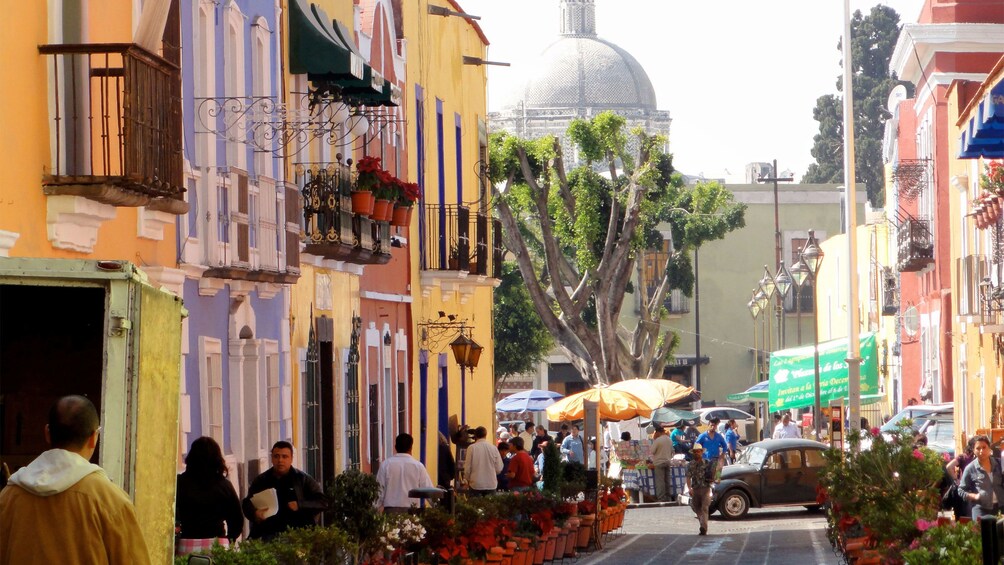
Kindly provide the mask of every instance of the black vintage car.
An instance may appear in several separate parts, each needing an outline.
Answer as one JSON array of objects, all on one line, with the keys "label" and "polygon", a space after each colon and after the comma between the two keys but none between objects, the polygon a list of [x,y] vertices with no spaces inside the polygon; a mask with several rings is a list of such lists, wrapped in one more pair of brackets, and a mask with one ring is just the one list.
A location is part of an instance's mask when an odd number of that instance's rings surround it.
[{"label": "black vintage car", "polygon": [[715,486],[710,508],[712,513],[717,510],[727,519],[739,519],[747,513],[750,507],[785,506],[804,506],[817,509],[816,492],[820,469],[826,464],[822,454],[828,446],[822,443],[803,439],[772,439],[751,444],[745,449],[735,464],[723,467],[720,484]]}]

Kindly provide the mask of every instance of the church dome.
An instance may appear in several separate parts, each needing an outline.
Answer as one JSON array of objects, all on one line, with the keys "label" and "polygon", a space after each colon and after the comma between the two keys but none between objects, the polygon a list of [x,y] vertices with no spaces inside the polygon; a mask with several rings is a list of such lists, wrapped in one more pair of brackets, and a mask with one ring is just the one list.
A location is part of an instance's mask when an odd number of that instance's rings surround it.
[{"label": "church dome", "polygon": [[631,54],[614,44],[596,36],[593,0],[562,0],[562,36],[543,51],[534,64],[522,86],[514,92],[505,107],[514,108],[522,103],[524,109],[585,108],[614,109],[627,109],[655,111],[657,107],[655,91],[645,70]]}]

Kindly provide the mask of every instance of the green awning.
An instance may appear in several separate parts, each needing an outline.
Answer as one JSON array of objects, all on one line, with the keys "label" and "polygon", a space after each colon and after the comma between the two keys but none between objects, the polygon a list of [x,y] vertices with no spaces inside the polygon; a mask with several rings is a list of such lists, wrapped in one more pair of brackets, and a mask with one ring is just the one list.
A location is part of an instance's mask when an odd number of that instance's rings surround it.
[{"label": "green awning", "polygon": [[[772,352],[770,359],[770,379],[768,399],[770,411],[776,411],[814,405],[815,389],[814,350],[813,345]],[[830,401],[848,397],[848,374],[846,361],[849,339],[843,338],[819,344],[820,389],[821,405],[828,405]],[[879,392],[877,341],[875,334],[866,334],[859,337],[860,358],[860,394],[863,402],[883,400],[885,395]]]},{"label": "green awning", "polygon": [[[337,82],[345,94],[358,98],[368,104],[376,102],[376,98],[383,95],[386,82],[383,76],[370,65],[364,65],[364,75],[358,80],[350,80]],[[361,58],[362,56],[355,44],[350,31],[342,22],[336,20],[332,22],[334,32],[344,45]],[[314,81],[326,80],[326,77],[308,73],[309,80]]]},{"label": "green awning", "polygon": [[290,0],[290,72],[294,74],[323,75],[334,81],[364,79],[366,66],[361,55],[346,45],[335,32],[323,11],[315,5],[308,6],[305,0]]}]

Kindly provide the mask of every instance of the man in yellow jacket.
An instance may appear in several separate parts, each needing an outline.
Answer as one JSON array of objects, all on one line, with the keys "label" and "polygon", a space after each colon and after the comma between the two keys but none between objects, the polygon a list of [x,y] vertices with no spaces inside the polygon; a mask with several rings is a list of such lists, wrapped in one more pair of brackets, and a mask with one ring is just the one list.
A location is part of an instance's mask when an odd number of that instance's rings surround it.
[{"label": "man in yellow jacket", "polygon": [[103,469],[88,462],[96,448],[100,429],[98,413],[90,400],[81,396],[67,396],[58,400],[50,410],[45,436],[52,448],[11,476],[7,487],[0,491],[0,565],[58,563],[67,565],[128,564],[149,565],[149,555],[132,504],[126,494],[109,480]]}]

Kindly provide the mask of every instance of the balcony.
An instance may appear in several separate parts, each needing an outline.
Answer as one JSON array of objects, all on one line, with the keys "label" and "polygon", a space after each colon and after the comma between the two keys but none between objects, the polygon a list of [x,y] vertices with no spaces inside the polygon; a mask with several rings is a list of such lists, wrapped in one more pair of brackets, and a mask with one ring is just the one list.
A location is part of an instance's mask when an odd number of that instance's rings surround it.
[{"label": "balcony", "polygon": [[143,207],[180,216],[188,211],[188,204],[184,201],[180,72],[178,67],[134,44],[67,44],[39,46],[39,52],[49,58],[47,67],[50,78],[50,127],[53,151],[52,162],[43,175],[44,194],[78,196],[117,207]]},{"label": "balcony", "polygon": [[460,205],[433,204],[422,206],[423,221],[420,227],[421,247],[421,284],[424,296],[428,296],[434,286],[445,293],[459,290],[463,304],[478,286],[499,286],[504,250],[502,242],[502,229],[500,221],[480,212],[472,214],[468,207]]},{"label": "balcony", "polygon": [[262,176],[253,178],[240,168],[218,169],[216,177],[216,211],[206,211],[207,217],[216,219],[215,225],[207,235],[210,239],[207,262],[211,267],[202,274],[204,278],[239,280],[277,284],[294,284],[299,277],[300,220],[301,206],[297,187]]},{"label": "balcony", "polygon": [[934,264],[934,255],[933,236],[929,226],[929,221],[913,218],[909,218],[901,223],[898,233],[898,271],[903,272],[918,272]]},{"label": "balcony", "polygon": [[390,227],[389,222],[378,222],[352,212],[351,199],[351,173],[349,165],[335,163],[322,166],[297,166],[295,181],[302,193],[304,204],[303,208],[304,228],[306,243],[305,253],[330,259],[363,265],[386,264],[391,260]]}]

